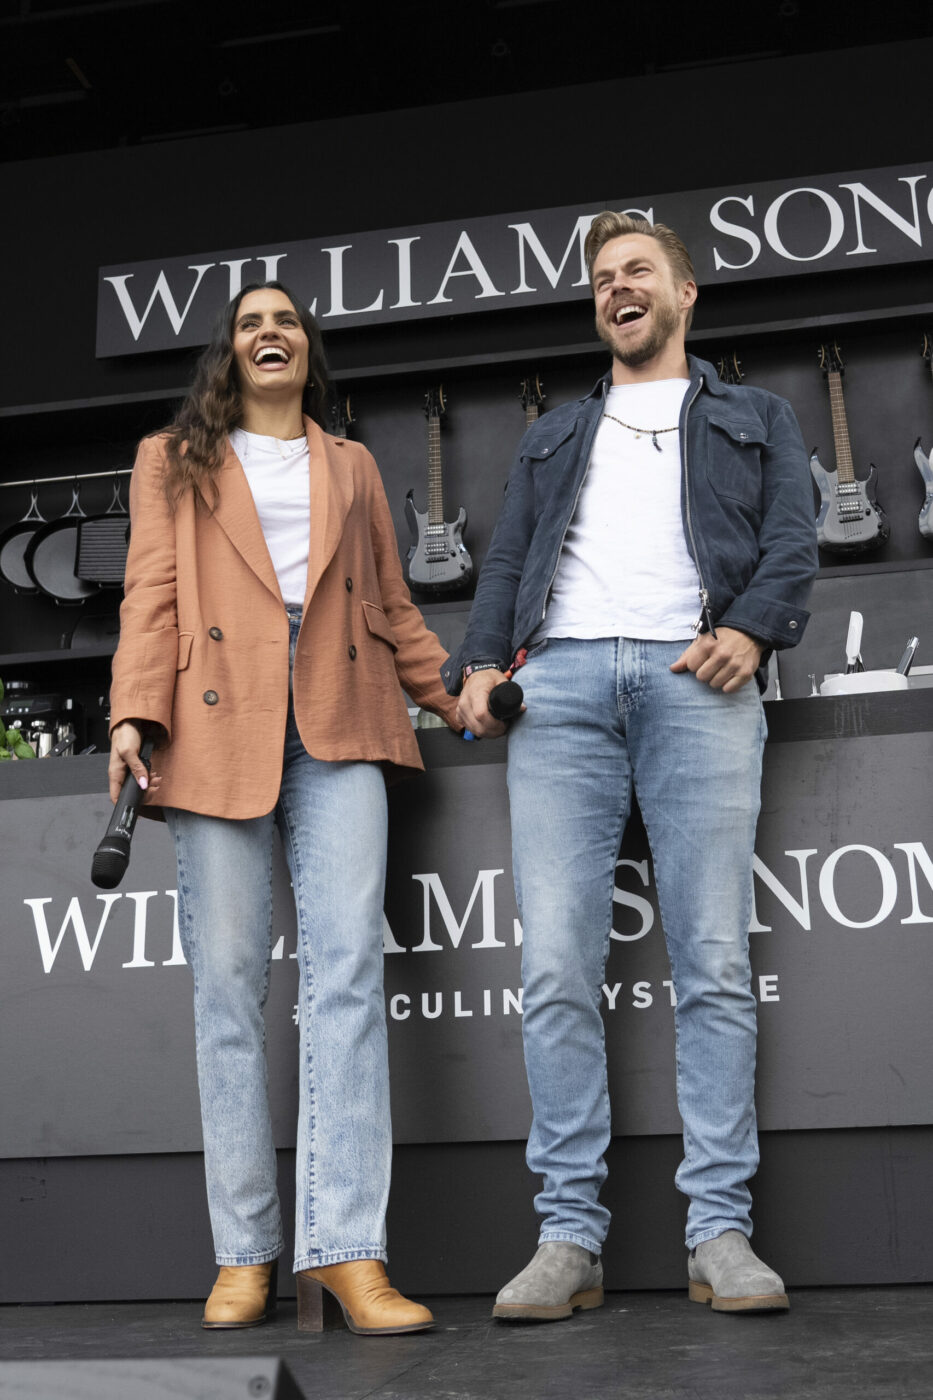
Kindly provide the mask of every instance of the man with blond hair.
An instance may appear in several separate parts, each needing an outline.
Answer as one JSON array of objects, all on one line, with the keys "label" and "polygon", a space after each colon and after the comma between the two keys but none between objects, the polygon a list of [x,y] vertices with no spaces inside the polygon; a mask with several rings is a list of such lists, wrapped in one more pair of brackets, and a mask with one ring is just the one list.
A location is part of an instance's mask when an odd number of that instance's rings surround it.
[{"label": "man with blond hair", "polygon": [[677,1090],[685,1150],[675,1183],[686,1194],[689,1297],[723,1311],[787,1309],[784,1283],[752,1252],[749,1181],[759,1164],[754,1096],[756,1013],[748,957],[753,853],[766,729],[760,695],[769,653],[800,641],[817,554],[808,460],[790,405],[764,390],[722,384],[712,366],[684,350],[698,288],[688,252],[672,229],[608,211],[594,220],[585,245],[599,335],[612,353],[611,369],[587,398],[551,410],[527,432],[520,445],[460,652],[443,671],[450,692],[461,691],[459,717],[477,736],[504,733],[488,709],[488,695],[521,649],[526,710],[512,725],[507,756],[516,890],[523,925],[524,1047],[534,1115],[526,1160],[544,1182],[535,1202],[541,1223],[537,1254],[497,1297],[495,1317],[551,1321],[603,1302],[600,1254],[610,1215],[599,1202],[610,1123],[601,991],[609,942],[615,867],[634,786],[648,836],[676,998]]}]

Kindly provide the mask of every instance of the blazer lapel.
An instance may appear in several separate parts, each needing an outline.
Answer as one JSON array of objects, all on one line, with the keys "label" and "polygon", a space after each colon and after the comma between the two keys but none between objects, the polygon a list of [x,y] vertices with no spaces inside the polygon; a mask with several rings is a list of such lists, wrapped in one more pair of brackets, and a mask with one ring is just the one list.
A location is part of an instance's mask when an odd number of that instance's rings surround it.
[{"label": "blazer lapel", "polygon": [[323,432],[311,418],[304,418],[309,443],[310,533],[306,601],[312,596],[339,543],[354,494],[351,469],[341,447]]},{"label": "blazer lapel", "polygon": [[260,523],[251,491],[240,461],[228,442],[226,458],[219,474],[219,498],[213,517],[252,570],[275,597],[281,600],[281,594],[274,568]]}]

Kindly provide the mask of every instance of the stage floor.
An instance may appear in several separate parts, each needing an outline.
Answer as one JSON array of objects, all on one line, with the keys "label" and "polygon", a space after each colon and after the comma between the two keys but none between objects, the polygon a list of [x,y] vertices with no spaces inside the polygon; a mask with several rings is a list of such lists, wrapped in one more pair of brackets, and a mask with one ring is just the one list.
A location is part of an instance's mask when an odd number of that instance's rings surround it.
[{"label": "stage floor", "polygon": [[[896,1400],[928,1400],[933,1392],[933,1285],[906,1287],[801,1290],[792,1292],[790,1313],[740,1316],[719,1314],[687,1301],[686,1293],[608,1293],[604,1307],[559,1323],[532,1325],[493,1323],[489,1296],[427,1299],[438,1321],[433,1333],[391,1338],[359,1338],[343,1330],[316,1336],[297,1333],[295,1303],[287,1300],[266,1326],[234,1333],[200,1330],[200,1304],[172,1302],[110,1305],[8,1306],[0,1308],[0,1360],[13,1361],[272,1356],[284,1361],[307,1400],[567,1400],[635,1400]],[[11,1396],[0,1364],[0,1397]]]}]

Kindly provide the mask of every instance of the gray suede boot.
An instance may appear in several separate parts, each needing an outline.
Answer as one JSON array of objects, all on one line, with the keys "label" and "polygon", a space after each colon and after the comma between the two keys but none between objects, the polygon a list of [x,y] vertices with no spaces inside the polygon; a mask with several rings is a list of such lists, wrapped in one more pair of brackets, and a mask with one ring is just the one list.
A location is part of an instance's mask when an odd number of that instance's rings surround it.
[{"label": "gray suede boot", "polygon": [[688,1257],[689,1298],[693,1301],[710,1304],[713,1310],[736,1311],[785,1310],[790,1306],[781,1278],[755,1255],[746,1236],[738,1230],[728,1230],[719,1236],[701,1243]]},{"label": "gray suede boot", "polygon": [[506,1320],[549,1321],[570,1317],[576,1308],[593,1309],[603,1304],[602,1267],[599,1258],[572,1242],[551,1241],[541,1244],[531,1262],[499,1292],[493,1311],[493,1317]]}]

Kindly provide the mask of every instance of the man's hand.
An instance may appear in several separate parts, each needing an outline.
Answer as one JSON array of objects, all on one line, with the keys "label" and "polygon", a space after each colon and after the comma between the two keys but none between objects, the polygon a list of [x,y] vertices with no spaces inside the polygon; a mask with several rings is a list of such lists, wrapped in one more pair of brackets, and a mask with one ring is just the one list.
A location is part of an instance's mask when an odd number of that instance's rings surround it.
[{"label": "man's hand", "polygon": [[506,733],[506,725],[492,716],[488,708],[488,695],[493,688],[506,680],[505,675],[497,669],[490,668],[474,672],[464,683],[457,710],[457,719],[478,738],[498,737]]},{"label": "man's hand", "polygon": [[698,680],[727,693],[736,692],[752,678],[759,665],[764,648],[759,642],[739,630],[719,626],[716,639],[709,633],[700,634],[670,667],[672,672],[692,672]]}]

